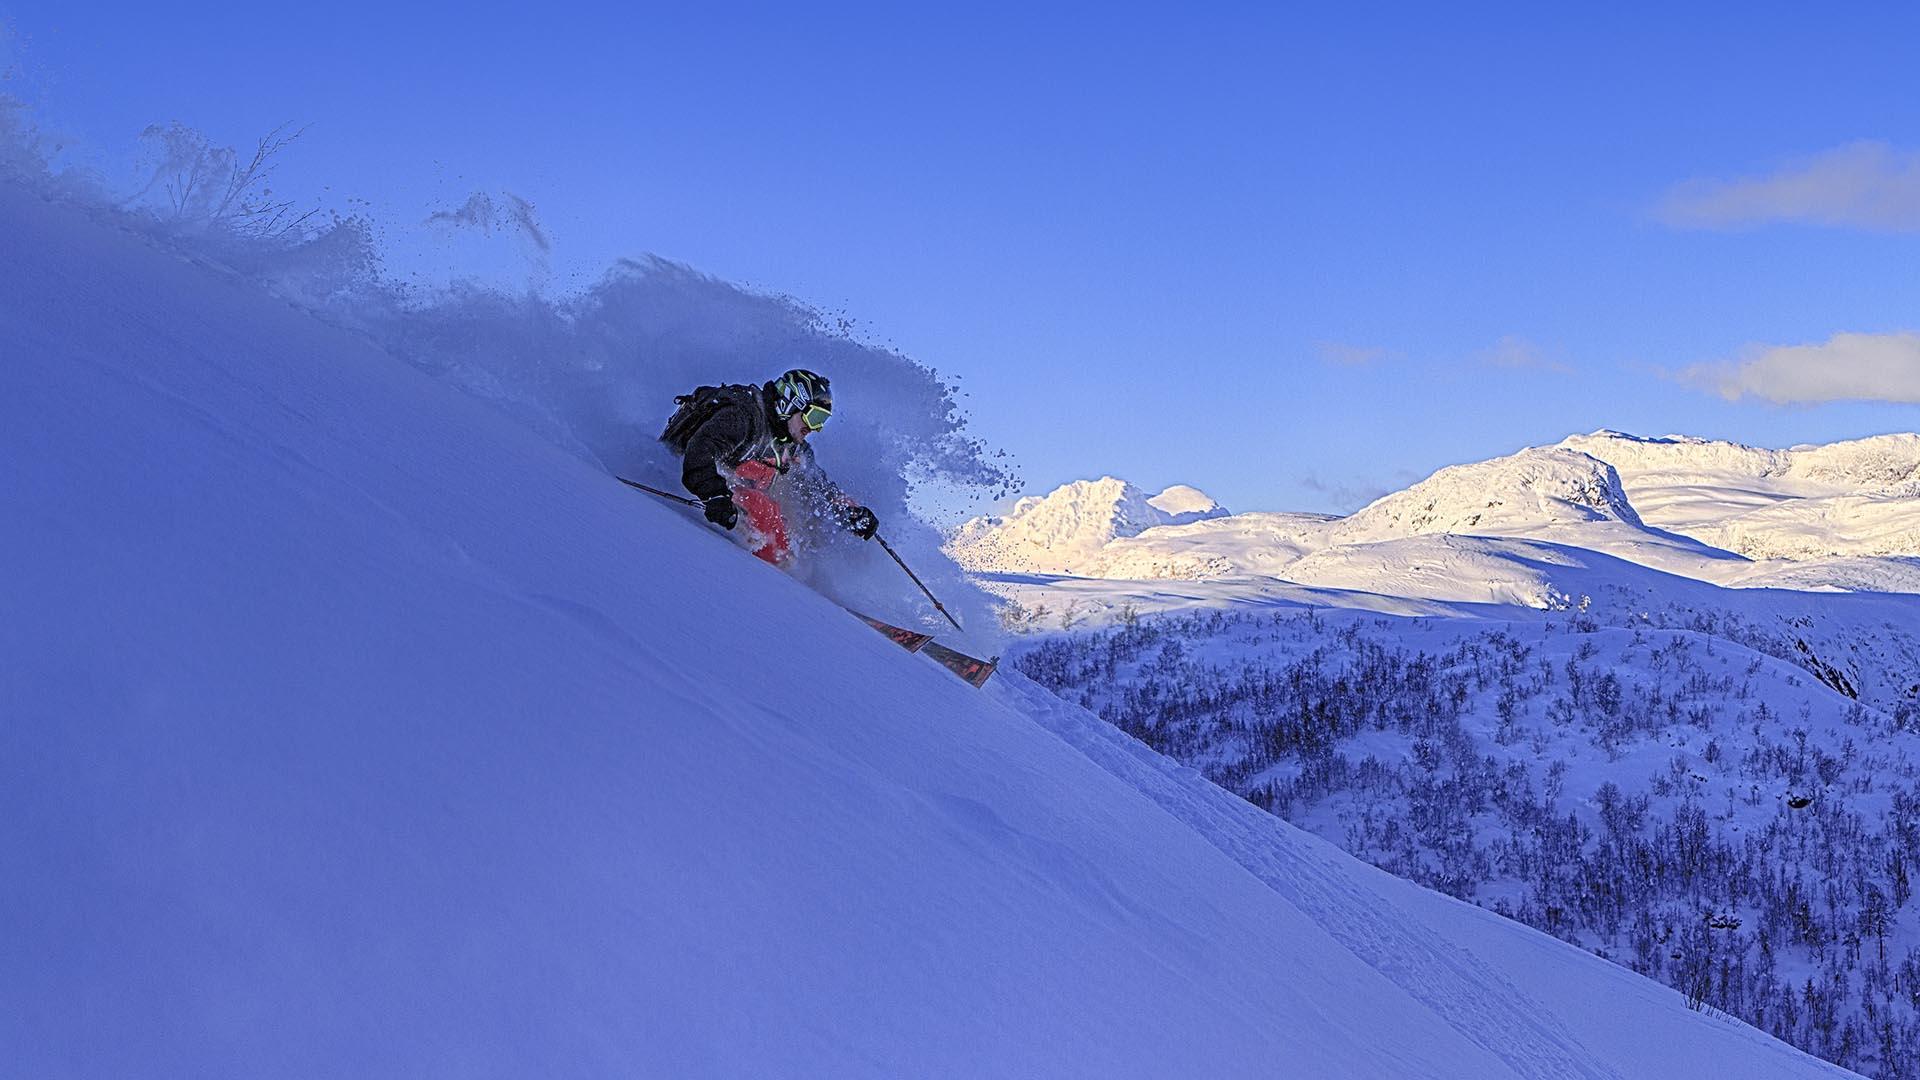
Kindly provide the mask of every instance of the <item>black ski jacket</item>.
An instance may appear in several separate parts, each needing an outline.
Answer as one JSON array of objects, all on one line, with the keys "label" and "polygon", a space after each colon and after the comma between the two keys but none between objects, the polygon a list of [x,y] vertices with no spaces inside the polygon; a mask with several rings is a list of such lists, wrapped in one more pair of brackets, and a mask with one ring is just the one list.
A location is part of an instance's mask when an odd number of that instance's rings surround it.
[{"label": "black ski jacket", "polygon": [[793,443],[783,437],[775,441],[781,423],[772,413],[768,388],[748,385],[732,385],[722,388],[723,403],[688,437],[683,462],[683,486],[701,501],[729,493],[729,485],[719,471],[722,466],[730,470],[749,460],[766,460],[783,473],[791,462]]}]

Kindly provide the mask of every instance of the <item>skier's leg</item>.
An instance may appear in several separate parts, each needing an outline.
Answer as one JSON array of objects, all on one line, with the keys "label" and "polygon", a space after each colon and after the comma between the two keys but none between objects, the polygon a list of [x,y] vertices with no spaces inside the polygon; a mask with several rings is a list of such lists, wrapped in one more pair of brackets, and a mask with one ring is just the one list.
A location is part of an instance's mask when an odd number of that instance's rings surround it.
[{"label": "skier's leg", "polygon": [[734,491],[734,498],[753,530],[754,540],[753,554],[775,566],[784,566],[790,555],[789,540],[783,516],[778,504],[768,493],[743,485]]}]

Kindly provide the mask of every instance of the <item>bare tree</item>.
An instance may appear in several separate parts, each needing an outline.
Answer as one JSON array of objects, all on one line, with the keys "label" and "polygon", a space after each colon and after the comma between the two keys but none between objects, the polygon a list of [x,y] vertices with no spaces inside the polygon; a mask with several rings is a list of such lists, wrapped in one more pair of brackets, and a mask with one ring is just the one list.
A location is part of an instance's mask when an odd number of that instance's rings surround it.
[{"label": "bare tree", "polygon": [[232,147],[216,147],[206,135],[178,122],[150,126],[140,135],[158,154],[148,183],[126,201],[130,204],[158,198],[168,219],[181,226],[221,228],[236,234],[264,238],[281,238],[298,234],[319,209],[296,213],[292,200],[279,198],[269,185],[280,153],[307,131],[304,127],[289,132],[289,125],[280,125],[258,140],[250,156],[243,160]]},{"label": "bare tree", "polygon": [[1070,630],[1088,617],[1093,605],[1080,600],[1073,600],[1059,613],[1058,620],[1061,630]]}]

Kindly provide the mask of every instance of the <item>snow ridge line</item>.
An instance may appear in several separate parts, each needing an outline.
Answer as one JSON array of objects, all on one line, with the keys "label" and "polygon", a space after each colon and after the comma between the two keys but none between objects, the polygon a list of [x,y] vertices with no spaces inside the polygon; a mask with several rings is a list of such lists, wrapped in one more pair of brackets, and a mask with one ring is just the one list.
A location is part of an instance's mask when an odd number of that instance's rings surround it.
[{"label": "snow ridge line", "polygon": [[1443,947],[1408,930],[1415,921],[1396,910],[1383,910],[1391,901],[1325,871],[1323,859],[1264,812],[1233,797],[1232,810],[1220,801],[1223,793],[1194,770],[1166,760],[1112,728],[1104,721],[1010,670],[1002,674],[1001,693],[1013,696],[1012,704],[1121,781],[1138,790],[1309,917],[1344,948],[1435,1013],[1468,1040],[1508,1064],[1520,1077],[1574,1080],[1626,1080],[1616,1071],[1594,1064],[1594,1054],[1543,1016],[1541,1004],[1519,991],[1485,963],[1458,949]]}]

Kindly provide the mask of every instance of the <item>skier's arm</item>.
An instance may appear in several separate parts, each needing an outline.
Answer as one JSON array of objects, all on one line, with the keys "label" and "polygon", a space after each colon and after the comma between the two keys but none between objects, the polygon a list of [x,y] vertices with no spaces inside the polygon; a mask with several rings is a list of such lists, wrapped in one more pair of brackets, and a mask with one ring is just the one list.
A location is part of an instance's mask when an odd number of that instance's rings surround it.
[{"label": "skier's arm", "polygon": [[751,420],[739,406],[729,404],[718,409],[689,438],[683,461],[683,484],[687,490],[702,501],[729,494],[728,484],[718,471],[718,463],[734,454],[752,434]]},{"label": "skier's arm", "polygon": [[841,527],[865,539],[870,539],[877,530],[877,518],[870,509],[859,504],[836,485],[818,464],[810,447],[803,444],[800,468],[795,470],[808,499]]}]

